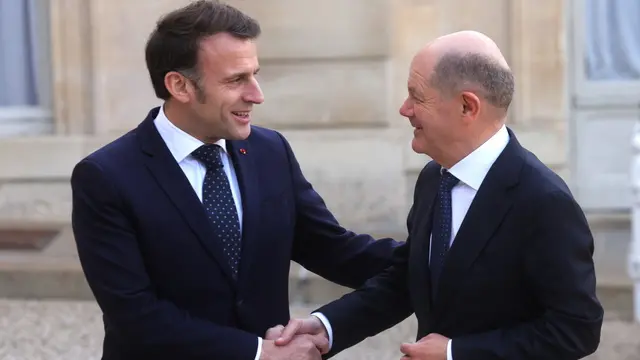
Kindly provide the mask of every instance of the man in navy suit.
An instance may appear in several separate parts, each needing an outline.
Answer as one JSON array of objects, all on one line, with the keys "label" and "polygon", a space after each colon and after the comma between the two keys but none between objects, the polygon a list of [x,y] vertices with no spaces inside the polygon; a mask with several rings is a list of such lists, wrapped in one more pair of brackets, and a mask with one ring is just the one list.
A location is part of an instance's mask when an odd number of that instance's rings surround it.
[{"label": "man in navy suit", "polygon": [[355,288],[390,265],[397,243],[389,238],[376,241],[368,235],[357,235],[341,227],[304,176],[288,143],[278,132],[250,125],[252,106],[264,102],[256,76],[259,70],[255,40],[261,31],[257,22],[234,8],[212,1],[198,1],[172,12],[159,21],[146,46],[146,60],[153,88],[165,105],[151,110],[145,120],[135,129],[83,159],[73,170],[71,181],[73,192],[73,228],[83,272],[104,315],[103,360],[179,359],[236,360],[273,359],[320,359],[317,345],[311,337],[298,339],[284,348],[261,338],[270,327],[289,321],[288,284],[291,259],[334,283]]},{"label": "man in navy suit", "polygon": [[311,334],[325,337],[329,346],[320,350],[334,354],[398,323],[415,312],[418,322],[417,343],[400,345],[403,359],[426,360],[577,360],[594,352],[598,348],[604,312],[596,296],[596,280],[593,261],[593,240],[585,216],[563,180],[519,144],[514,133],[504,125],[514,90],[513,75],[495,43],[483,34],[463,31],[438,38],[417,54],[412,63],[408,83],[409,95],[399,111],[414,127],[413,150],[430,156],[433,160],[424,167],[417,180],[412,208],[408,216],[408,240],[398,253],[398,263],[370,281],[363,287],[321,308],[308,319],[291,321],[285,329],[270,328],[268,338],[278,339],[276,345],[285,344],[297,334]]}]

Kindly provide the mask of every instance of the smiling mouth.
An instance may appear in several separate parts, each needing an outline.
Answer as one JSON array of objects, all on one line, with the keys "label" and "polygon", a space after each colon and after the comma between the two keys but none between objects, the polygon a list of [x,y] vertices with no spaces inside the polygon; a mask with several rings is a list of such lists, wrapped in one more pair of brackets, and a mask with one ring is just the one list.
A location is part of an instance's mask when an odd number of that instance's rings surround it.
[{"label": "smiling mouth", "polygon": [[248,118],[250,114],[250,111],[232,111],[232,114],[240,118]]}]

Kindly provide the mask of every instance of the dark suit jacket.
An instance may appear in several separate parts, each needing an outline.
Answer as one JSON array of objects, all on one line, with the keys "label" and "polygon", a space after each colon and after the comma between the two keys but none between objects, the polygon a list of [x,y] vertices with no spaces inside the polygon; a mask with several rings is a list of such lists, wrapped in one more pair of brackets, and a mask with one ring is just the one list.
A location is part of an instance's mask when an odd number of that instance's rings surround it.
[{"label": "dark suit jacket", "polygon": [[263,336],[268,328],[289,321],[288,284],[291,260],[336,283],[354,288],[390,265],[392,250],[398,244],[389,238],[377,241],[366,235],[357,235],[341,227],[304,176],[287,141],[276,131],[255,127],[246,141],[228,141],[228,148],[239,178],[244,212],[241,263],[238,276],[234,277],[222,253],[221,245],[215,242],[213,229],[197,196],[153,124],[157,109],[152,110],[139,127],[85,158],[74,168],[71,180],[73,191],[73,228],[80,260],[87,280],[104,315],[105,333],[103,359],[223,359],[254,360],[257,348],[257,336]]},{"label": "dark suit jacket", "polygon": [[399,264],[369,281],[366,286],[318,310],[328,318],[334,333],[333,353],[338,352],[401,321],[415,312],[419,325],[417,340],[431,333],[438,333],[452,339],[452,355],[454,360],[517,360],[533,359],[560,360],[578,359],[592,353],[598,347],[604,312],[596,297],[596,280],[593,261],[593,240],[585,216],[563,181],[518,143],[510,130],[510,141],[485,178],[464,220],[445,261],[437,291],[432,295],[428,262],[432,206],[440,177],[440,166],[432,161],[423,169],[417,181],[413,205],[407,220],[409,236],[407,244],[397,250]]}]

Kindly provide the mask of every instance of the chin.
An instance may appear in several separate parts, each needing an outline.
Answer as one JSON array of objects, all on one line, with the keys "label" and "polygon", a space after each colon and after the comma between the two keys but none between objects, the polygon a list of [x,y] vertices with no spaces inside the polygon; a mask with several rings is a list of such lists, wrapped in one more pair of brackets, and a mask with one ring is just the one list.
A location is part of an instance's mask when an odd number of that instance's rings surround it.
[{"label": "chin", "polygon": [[426,152],[426,148],[423,143],[419,140],[415,138],[414,138],[411,143],[412,150],[417,153],[420,154],[425,154]]},{"label": "chin", "polygon": [[234,135],[234,140],[246,140],[249,136],[251,132],[251,127],[248,123],[246,126],[244,126],[237,128],[233,135]]}]

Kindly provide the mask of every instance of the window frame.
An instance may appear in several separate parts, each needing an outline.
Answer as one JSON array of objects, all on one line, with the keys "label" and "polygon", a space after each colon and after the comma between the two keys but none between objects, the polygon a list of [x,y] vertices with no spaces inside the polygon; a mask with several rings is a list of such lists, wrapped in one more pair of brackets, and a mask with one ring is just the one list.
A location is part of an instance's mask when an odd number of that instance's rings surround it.
[{"label": "window frame", "polygon": [[50,11],[50,1],[29,0],[34,2],[33,8],[36,12],[35,16],[39,25],[37,37],[38,37],[40,51],[38,53],[38,66],[36,79],[39,96],[39,104],[35,106],[0,106],[0,137],[13,137],[17,136],[49,134],[53,133],[54,127],[53,115],[52,78],[51,30]]}]

